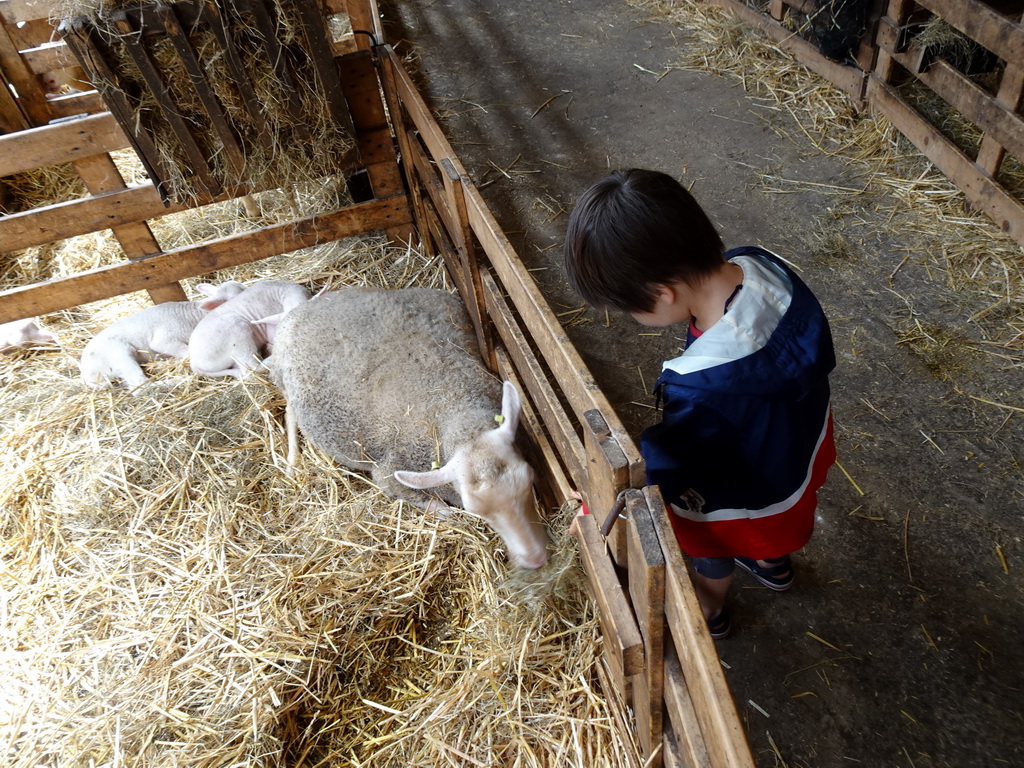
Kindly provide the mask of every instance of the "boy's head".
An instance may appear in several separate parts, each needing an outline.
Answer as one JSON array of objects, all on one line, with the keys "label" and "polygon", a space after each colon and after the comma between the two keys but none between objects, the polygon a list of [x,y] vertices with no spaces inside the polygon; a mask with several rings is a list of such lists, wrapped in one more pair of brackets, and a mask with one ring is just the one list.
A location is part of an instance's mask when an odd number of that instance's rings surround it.
[{"label": "boy's head", "polygon": [[724,245],[714,226],[694,198],[677,180],[661,172],[639,169],[614,172],[585,191],[578,201],[570,217],[565,242],[565,260],[570,284],[590,304],[636,313],[650,312],[654,306],[658,286],[682,282],[695,287],[723,264]]}]

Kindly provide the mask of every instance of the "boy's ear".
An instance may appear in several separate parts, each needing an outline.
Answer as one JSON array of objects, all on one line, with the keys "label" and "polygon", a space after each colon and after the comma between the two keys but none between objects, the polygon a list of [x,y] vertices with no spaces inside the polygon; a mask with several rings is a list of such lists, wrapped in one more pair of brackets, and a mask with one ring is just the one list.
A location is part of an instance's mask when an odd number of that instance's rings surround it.
[{"label": "boy's ear", "polygon": [[655,301],[659,304],[671,305],[675,303],[678,295],[678,284],[655,284]]}]

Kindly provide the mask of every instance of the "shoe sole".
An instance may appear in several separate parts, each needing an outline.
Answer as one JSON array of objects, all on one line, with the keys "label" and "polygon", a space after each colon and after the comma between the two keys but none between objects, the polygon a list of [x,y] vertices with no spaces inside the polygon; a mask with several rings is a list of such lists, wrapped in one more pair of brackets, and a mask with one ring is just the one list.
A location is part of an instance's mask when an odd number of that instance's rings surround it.
[{"label": "shoe sole", "polygon": [[710,629],[712,628],[708,624],[709,634],[713,640],[720,640],[730,636],[732,628],[731,615],[726,620],[725,625],[716,632]]},{"label": "shoe sole", "polygon": [[[736,565],[752,575],[764,586],[776,592],[782,592],[787,590],[792,586],[794,579],[791,571],[790,579],[784,584],[775,583],[767,580],[738,559],[733,560]],[[789,567],[792,569],[792,565]]]}]

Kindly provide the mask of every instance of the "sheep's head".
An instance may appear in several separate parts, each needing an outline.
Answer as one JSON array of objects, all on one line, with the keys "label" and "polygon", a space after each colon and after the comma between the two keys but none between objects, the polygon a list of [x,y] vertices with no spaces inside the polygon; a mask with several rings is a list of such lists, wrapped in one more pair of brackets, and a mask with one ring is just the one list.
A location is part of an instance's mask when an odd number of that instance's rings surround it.
[{"label": "sheep's head", "polygon": [[514,440],[521,408],[518,392],[510,382],[504,382],[501,421],[496,429],[488,431],[458,450],[444,467],[426,472],[397,471],[394,475],[398,481],[411,488],[426,489],[450,483],[458,490],[465,510],[486,520],[502,538],[511,556],[524,568],[540,568],[548,559],[546,531],[537,516],[533,495],[533,471],[516,450]]}]

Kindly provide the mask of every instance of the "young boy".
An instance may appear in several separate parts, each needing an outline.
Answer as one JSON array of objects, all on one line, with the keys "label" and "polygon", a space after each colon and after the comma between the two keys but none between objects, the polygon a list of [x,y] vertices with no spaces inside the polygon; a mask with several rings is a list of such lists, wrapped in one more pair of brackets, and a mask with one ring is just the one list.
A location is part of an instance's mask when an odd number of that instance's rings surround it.
[{"label": "young boy", "polygon": [[716,229],[693,197],[672,177],[652,170],[616,171],[585,191],[570,216],[565,245],[566,265],[571,286],[591,305],[624,310],[644,326],[688,325],[687,344],[682,355],[665,363],[655,391],[664,405],[662,422],[646,430],[640,439],[649,483],[661,486],[680,547],[694,559],[696,591],[713,638],[726,637],[732,629],[726,599],[736,564],[753,574],[761,584],[779,592],[789,588],[795,576],[790,554],[803,547],[812,535],[817,492],[835,460],[828,375],[836,364],[829,325],[814,294],[779,258],[758,247],[743,247],[726,252]]}]

